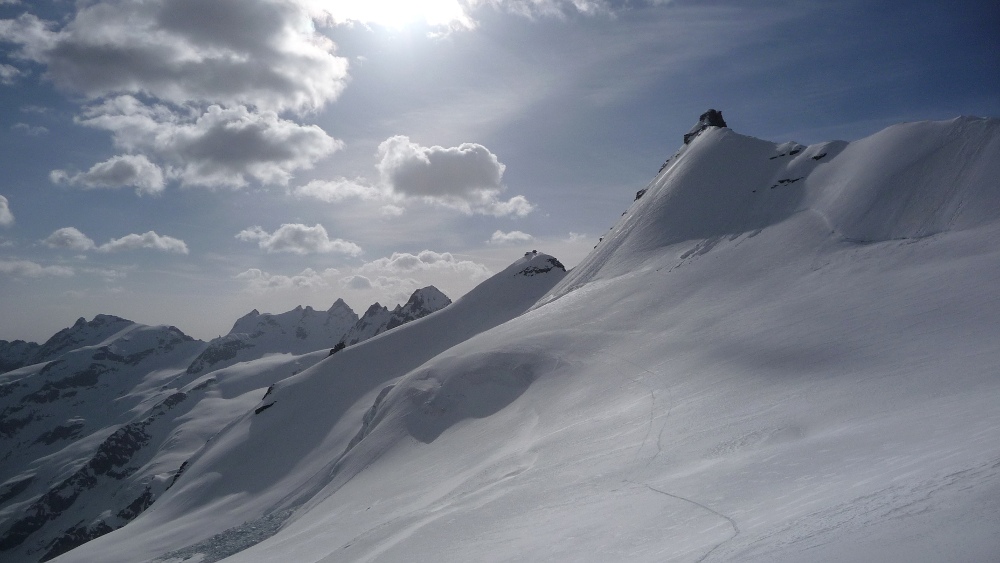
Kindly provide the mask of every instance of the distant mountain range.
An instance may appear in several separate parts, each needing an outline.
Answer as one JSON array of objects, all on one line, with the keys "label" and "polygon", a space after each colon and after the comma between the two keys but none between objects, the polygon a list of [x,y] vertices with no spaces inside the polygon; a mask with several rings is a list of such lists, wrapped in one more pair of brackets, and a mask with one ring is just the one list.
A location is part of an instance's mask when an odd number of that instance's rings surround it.
[{"label": "distant mountain range", "polygon": [[[262,370],[256,377],[282,378],[271,371],[290,364],[292,373],[318,360],[348,337],[352,345],[446,307],[452,302],[432,285],[414,292],[407,303],[391,312],[375,303],[361,319],[339,298],[326,313],[300,307],[282,314],[262,314],[255,310],[236,321],[229,334],[206,343],[186,335],[174,327],[141,325],[112,315],[98,315],[89,322],[82,318],[42,344],[0,341],[0,364],[6,372],[0,380],[0,521],[5,530],[0,541],[0,557],[9,552],[16,559],[47,559],[127,523],[151,504],[170,485],[166,475],[177,473],[183,462],[169,469],[177,450],[170,445],[197,400],[188,397],[192,390],[206,390],[227,373],[222,369],[244,363],[256,366],[233,369]],[[204,441],[240,410],[214,412],[208,427],[195,434]]]}]

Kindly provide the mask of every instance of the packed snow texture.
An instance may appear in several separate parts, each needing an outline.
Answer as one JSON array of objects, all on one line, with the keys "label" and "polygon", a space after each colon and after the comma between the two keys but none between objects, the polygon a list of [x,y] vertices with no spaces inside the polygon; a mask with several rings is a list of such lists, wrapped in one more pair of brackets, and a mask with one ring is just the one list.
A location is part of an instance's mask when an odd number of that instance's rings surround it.
[{"label": "packed snow texture", "polygon": [[444,310],[329,356],[272,387],[259,412],[248,411],[221,430],[194,457],[176,483],[132,523],[63,555],[58,561],[227,560],[236,562],[269,561],[990,561],[1000,559],[1000,349],[997,326],[1000,309],[1000,120],[960,118],[949,121],[901,124],[854,143],[776,144],[710,126],[680,149],[588,257],[568,274],[555,267],[538,276],[552,257],[531,253]]}]

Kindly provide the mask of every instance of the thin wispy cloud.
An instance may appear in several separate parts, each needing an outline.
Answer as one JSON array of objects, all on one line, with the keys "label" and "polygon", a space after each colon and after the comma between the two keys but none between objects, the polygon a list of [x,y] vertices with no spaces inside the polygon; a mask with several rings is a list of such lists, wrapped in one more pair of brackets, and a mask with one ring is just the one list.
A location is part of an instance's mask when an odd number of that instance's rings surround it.
[{"label": "thin wispy cloud", "polygon": [[20,131],[30,136],[37,137],[48,133],[49,129],[43,126],[31,125],[23,122],[19,122],[10,127],[15,131]]},{"label": "thin wispy cloud", "polygon": [[44,266],[38,263],[27,260],[12,260],[0,259],[0,274],[13,277],[24,278],[36,278],[49,276],[62,277],[69,277],[74,275],[74,269],[63,266]]},{"label": "thin wispy cloud", "polygon": [[8,64],[0,64],[0,85],[10,85],[14,84],[18,76],[22,74],[20,70],[13,66]]},{"label": "thin wispy cloud", "polygon": [[310,289],[327,287],[330,280],[334,279],[339,273],[337,269],[328,269],[318,272],[308,267],[298,274],[288,275],[272,274],[256,268],[252,268],[234,276],[238,280],[244,282],[247,290],[254,292],[263,292],[296,289]]}]

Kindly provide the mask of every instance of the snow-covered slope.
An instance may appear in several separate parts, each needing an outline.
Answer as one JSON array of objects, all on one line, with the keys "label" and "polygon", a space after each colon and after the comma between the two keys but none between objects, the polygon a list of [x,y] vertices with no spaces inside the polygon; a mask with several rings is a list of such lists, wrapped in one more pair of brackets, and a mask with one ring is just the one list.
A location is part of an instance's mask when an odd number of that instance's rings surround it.
[{"label": "snow-covered slope", "polygon": [[861,141],[804,145],[770,143],[710,125],[679,150],[586,260],[565,277],[548,256],[530,254],[446,309],[333,355],[275,386],[256,409],[220,432],[191,462],[176,484],[130,525],[65,554],[59,561],[199,560],[270,561],[992,561],[1000,556],[1000,364],[1000,183],[1000,119],[963,119],[898,125]]},{"label": "snow-covered slope", "polygon": [[[239,546],[274,531],[291,509],[307,501],[333,477],[339,459],[362,430],[366,413],[396,378],[456,344],[520,315],[565,276],[565,269],[551,256],[530,252],[446,308],[338,352],[309,369],[272,387],[256,408],[212,440],[201,453],[193,458],[177,484],[118,536],[105,540],[111,552],[74,551],[66,555],[79,560],[127,561],[144,560],[206,539],[210,549],[233,552],[231,540]],[[251,525],[217,539],[212,536],[249,521]],[[82,547],[102,549],[94,542]]]}]

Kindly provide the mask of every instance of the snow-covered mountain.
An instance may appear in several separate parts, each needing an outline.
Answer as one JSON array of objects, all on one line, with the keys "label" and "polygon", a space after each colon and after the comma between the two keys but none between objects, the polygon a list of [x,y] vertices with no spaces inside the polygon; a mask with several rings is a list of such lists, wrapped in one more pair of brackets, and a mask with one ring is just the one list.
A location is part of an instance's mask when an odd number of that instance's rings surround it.
[{"label": "snow-covered mountain", "polygon": [[[254,409],[268,386],[329,356],[329,348],[359,319],[341,299],[324,314],[307,307],[275,315],[253,312],[238,320],[230,334],[209,344],[190,338],[174,327],[149,327],[108,315],[99,315],[89,322],[82,319],[43,344],[11,343],[7,356],[27,365],[0,375],[0,554],[0,561],[33,561],[48,559],[126,524],[153,503],[184,469],[186,460],[231,421]],[[223,358],[227,342],[245,343],[233,356]],[[411,308],[408,321],[430,313],[430,308]],[[423,302],[419,292],[410,301]]]},{"label": "snow-covered mountain", "polygon": [[[234,365],[228,375],[186,384],[212,389],[173,437],[212,427],[213,404],[231,406],[225,427],[182,457],[184,470],[163,471],[173,484],[131,523],[60,556],[59,561],[598,561],[995,561],[1000,554],[1000,337],[1000,119],[961,118],[894,126],[861,141],[805,145],[762,141],[710,123],[698,127],[587,258],[568,274],[553,257],[531,252],[443,310],[330,355],[318,352],[292,377]],[[278,382],[262,393],[266,376]]]},{"label": "snow-covered mountain", "polygon": [[364,313],[337,343],[342,347],[353,345],[373,337],[385,331],[422,317],[445,307],[451,303],[450,299],[432,285],[415,291],[404,305],[398,305],[392,311],[376,302]]}]

